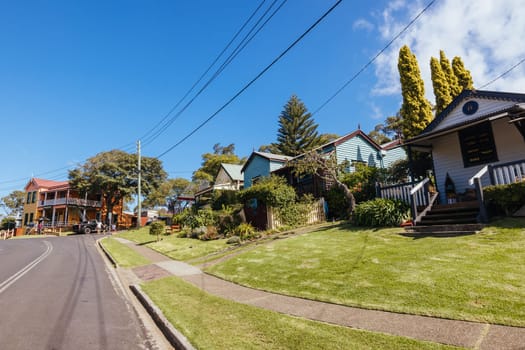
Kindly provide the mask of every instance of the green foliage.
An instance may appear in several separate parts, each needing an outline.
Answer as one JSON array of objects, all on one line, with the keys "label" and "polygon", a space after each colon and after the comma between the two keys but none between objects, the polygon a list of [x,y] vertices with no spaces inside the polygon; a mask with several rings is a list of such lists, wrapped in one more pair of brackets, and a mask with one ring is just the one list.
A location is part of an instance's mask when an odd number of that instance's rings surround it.
[{"label": "green foliage", "polygon": [[307,222],[308,215],[311,211],[314,200],[311,195],[306,195],[298,202],[289,203],[281,207],[276,208],[277,210],[277,216],[281,223],[286,226],[293,227],[301,226],[306,224]]},{"label": "green foliage", "polygon": [[241,223],[236,227],[234,231],[234,235],[239,237],[242,241],[251,239],[257,237],[257,232],[256,230],[251,224],[247,223]]},{"label": "green foliage", "polygon": [[451,98],[452,100],[456,97],[461,93],[462,89],[458,82],[458,79],[454,73],[451,65],[443,50],[440,50],[440,64],[443,72],[447,79]]},{"label": "green foliage", "polygon": [[361,163],[355,163],[355,171],[350,173],[344,173],[341,177],[341,181],[347,185],[347,186],[353,194],[357,203],[373,199],[376,195],[376,182],[383,182],[386,177],[386,170],[375,167],[368,166],[367,164]]},{"label": "green foliage", "polygon": [[0,229],[4,230],[11,229],[15,228],[16,224],[16,219],[13,217],[6,217],[2,219],[0,223]]},{"label": "green foliage", "polygon": [[187,209],[182,212],[174,216],[174,221],[179,224],[192,230],[202,227],[215,226],[217,222],[217,218],[213,211],[210,209],[194,210],[196,209]]},{"label": "green foliage", "polygon": [[430,64],[431,72],[431,76],[435,98],[435,103],[436,115],[442,112],[452,101],[451,90],[449,83],[440,63],[435,57],[431,57]]},{"label": "green foliage", "polygon": [[149,234],[152,235],[156,235],[157,237],[157,241],[160,241],[160,235],[164,234],[165,230],[165,225],[164,221],[159,220],[151,223],[149,229]]},{"label": "green foliage", "polygon": [[293,95],[284,107],[279,117],[279,127],[277,135],[277,143],[270,146],[269,150],[274,150],[281,154],[291,156],[296,156],[321,145],[324,139],[319,136],[317,130],[318,125],[314,121],[304,104],[297,96]]},{"label": "green foliage", "polygon": [[214,210],[221,210],[223,207],[233,205],[238,203],[239,201],[237,194],[237,191],[227,190],[215,190],[212,195],[211,202],[211,208]]},{"label": "green foliage", "polygon": [[159,187],[152,191],[145,199],[142,204],[143,207],[153,207],[167,205],[171,212],[173,211],[174,205],[173,201],[175,200],[177,196],[183,193],[189,189],[191,194],[191,183],[189,180],[182,178],[173,178],[162,182]]},{"label": "green foliage", "polygon": [[324,196],[328,206],[328,215],[330,219],[348,219],[348,209],[349,205],[347,201],[343,192],[336,187],[332,187],[331,189],[326,192]]},{"label": "green foliage", "polygon": [[219,172],[222,163],[231,164],[241,164],[245,161],[234,154],[235,147],[233,143],[229,145],[224,147],[219,144],[214,144],[214,153],[206,153],[202,155],[202,160],[201,167],[194,172],[192,178],[194,181],[201,180],[208,181],[212,184]]},{"label": "green foliage", "polygon": [[352,216],[353,223],[358,226],[377,227],[381,227],[398,226],[409,217],[409,209],[408,205],[401,201],[379,198],[362,203],[356,206]]},{"label": "green foliage", "polygon": [[272,175],[273,176],[267,177],[262,179],[252,186],[239,192],[239,198],[244,202],[253,199],[260,201],[271,207],[277,208],[286,206],[295,202],[296,196],[294,188],[288,185],[285,179],[281,177]]},{"label": "green foliage", "polygon": [[[137,170],[138,159],[136,154],[131,154],[118,150],[99,153],[95,156],[90,158],[81,166],[70,171],[69,174],[70,185],[82,193],[88,193],[103,194],[108,213],[112,212],[113,207],[122,201],[128,199],[133,195],[137,193],[138,177],[138,168]],[[145,157],[141,157],[141,163],[142,185],[141,189],[143,195],[147,196],[160,186],[167,176],[166,172],[163,170],[161,161],[155,158]]]},{"label": "green foliage", "polygon": [[425,97],[424,83],[422,78],[416,57],[405,44],[400,50],[399,54],[398,67],[402,92],[403,101],[400,111],[400,115],[402,118],[402,129],[404,138],[408,139],[418,135],[429,124],[433,117],[430,103]]},{"label": "green foliage", "polygon": [[502,212],[507,216],[511,215],[525,204],[525,181],[505,185],[489,186],[483,189],[485,200],[488,204],[498,212]]},{"label": "green foliage", "polygon": [[473,90],[474,88],[472,76],[470,71],[465,68],[462,59],[457,56],[452,59],[452,68],[454,73],[458,80],[458,85],[463,89]]},{"label": "green foliage", "polygon": [[396,184],[399,183],[403,183],[407,181],[409,173],[409,164],[408,160],[404,159],[400,159],[395,161],[391,164],[387,170],[387,177],[386,182]]},{"label": "green foliage", "polygon": [[23,211],[24,201],[26,195],[24,191],[15,190],[8,195],[0,199],[0,206],[5,207],[7,215],[15,215]]}]

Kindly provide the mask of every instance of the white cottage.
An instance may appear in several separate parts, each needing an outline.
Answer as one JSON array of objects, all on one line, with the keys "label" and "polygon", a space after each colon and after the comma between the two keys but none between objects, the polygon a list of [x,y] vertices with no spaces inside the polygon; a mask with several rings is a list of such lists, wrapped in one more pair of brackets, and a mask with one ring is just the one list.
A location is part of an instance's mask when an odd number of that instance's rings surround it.
[{"label": "white cottage", "polygon": [[[481,199],[483,186],[509,183],[525,180],[525,94],[519,93],[472,90],[464,90],[452,103],[429,124],[420,135],[408,140],[403,144],[410,149],[431,152],[437,189],[440,203],[450,203],[468,198],[465,193],[477,193],[477,200]],[[478,219],[485,220],[482,203],[480,203],[481,215]],[[409,190],[414,194],[416,190]]]}]

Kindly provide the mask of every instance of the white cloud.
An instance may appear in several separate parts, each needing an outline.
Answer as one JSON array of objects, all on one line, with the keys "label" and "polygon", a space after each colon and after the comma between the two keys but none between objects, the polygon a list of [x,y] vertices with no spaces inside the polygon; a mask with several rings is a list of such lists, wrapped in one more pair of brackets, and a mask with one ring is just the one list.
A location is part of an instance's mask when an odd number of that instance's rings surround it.
[{"label": "white cloud", "polygon": [[[432,102],[434,101],[431,84],[429,62],[431,56],[439,57],[439,50],[444,50],[450,62],[455,55],[461,57],[467,69],[471,70],[475,87],[479,88],[513,66],[525,57],[525,46],[523,42],[523,33],[525,33],[525,17],[520,14],[524,4],[523,0],[501,0],[496,2],[491,0],[442,0],[432,5],[393,46],[376,60],[375,71],[378,81],[373,92],[379,95],[400,94],[399,78],[397,64],[399,48],[404,45],[408,45],[417,58],[425,84],[427,98]],[[378,28],[382,38],[386,42],[399,32],[426,4],[422,2],[407,2],[396,0],[390,3],[382,14]],[[489,90],[523,92],[525,85],[525,62],[503,77],[483,89]]]},{"label": "white cloud", "polygon": [[364,19],[360,18],[353,23],[352,28],[355,30],[363,29],[367,31],[372,31],[374,28],[373,24],[370,22]]}]

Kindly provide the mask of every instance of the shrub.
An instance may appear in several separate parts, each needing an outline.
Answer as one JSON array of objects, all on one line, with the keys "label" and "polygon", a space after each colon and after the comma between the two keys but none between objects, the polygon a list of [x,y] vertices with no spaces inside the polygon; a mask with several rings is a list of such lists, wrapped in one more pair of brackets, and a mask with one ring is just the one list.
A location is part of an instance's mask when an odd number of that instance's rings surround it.
[{"label": "shrub", "polygon": [[272,176],[264,178],[249,188],[243,190],[239,193],[239,197],[244,203],[252,199],[256,199],[271,207],[280,208],[278,207],[283,207],[291,203],[295,202],[296,196],[294,188],[288,185],[285,179],[281,177],[272,175]]},{"label": "shrub", "polygon": [[402,221],[406,220],[409,216],[409,206],[405,203],[400,201],[380,198],[376,198],[376,199],[362,203],[357,205],[352,215],[352,220],[355,225],[362,226],[376,227],[389,226],[396,226],[400,225]]},{"label": "shrub", "polygon": [[361,163],[355,163],[355,171],[350,173],[346,173],[341,176],[341,180],[350,190],[353,194],[356,201],[358,203],[373,199],[376,197],[376,183],[383,181],[386,177],[386,170],[374,167]]},{"label": "shrub", "polygon": [[239,237],[241,241],[242,240],[246,240],[254,238],[257,238],[258,236],[255,229],[251,224],[247,223],[242,223],[236,227],[234,231],[235,235]]},{"label": "shrub", "polygon": [[155,221],[150,224],[150,226],[149,231],[150,235],[156,235],[157,237],[157,241],[160,241],[160,235],[164,233],[165,231],[165,225],[164,221],[160,221],[159,219],[159,221]]},{"label": "shrub", "polygon": [[325,194],[325,199],[327,203],[328,207],[328,214],[329,218],[334,219],[347,219],[347,215],[349,206],[349,204],[344,194],[341,190],[334,186],[329,190]]},{"label": "shrub", "polygon": [[508,216],[512,215],[517,210],[521,208],[525,203],[525,181],[504,185],[488,186],[483,189],[485,200],[490,207],[494,208],[497,212],[501,212]]},{"label": "shrub", "polygon": [[214,226],[216,223],[216,217],[211,209],[193,210],[195,209],[185,209],[182,213],[178,214],[174,217],[175,222],[185,227],[188,227],[193,230],[200,227],[207,226]]},{"label": "shrub", "polygon": [[211,200],[211,208],[217,211],[222,209],[226,206],[237,204],[239,201],[237,194],[237,191],[227,190],[217,190],[213,192]]},{"label": "shrub", "polygon": [[277,216],[280,221],[282,225],[293,227],[301,226],[306,224],[309,212],[311,211],[312,205],[314,201],[313,197],[310,195],[306,195],[301,198],[301,201],[294,203],[289,203],[277,209]]}]

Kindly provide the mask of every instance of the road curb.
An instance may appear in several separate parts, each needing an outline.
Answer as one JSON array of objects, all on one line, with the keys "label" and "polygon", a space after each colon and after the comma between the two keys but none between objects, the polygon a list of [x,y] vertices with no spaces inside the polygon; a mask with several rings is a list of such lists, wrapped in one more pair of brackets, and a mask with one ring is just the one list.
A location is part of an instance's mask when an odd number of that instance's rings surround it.
[{"label": "road curb", "polygon": [[131,290],[150,315],[157,326],[175,349],[186,350],[195,350],[195,349],[183,334],[173,327],[173,326],[166,318],[162,312],[141,289],[139,285],[133,284],[129,286]]},{"label": "road curb", "polygon": [[101,243],[101,241],[108,237],[105,237],[98,239],[96,242],[98,246],[99,246],[110,261],[112,265],[116,268],[120,267],[118,265],[118,264],[111,254]]}]

